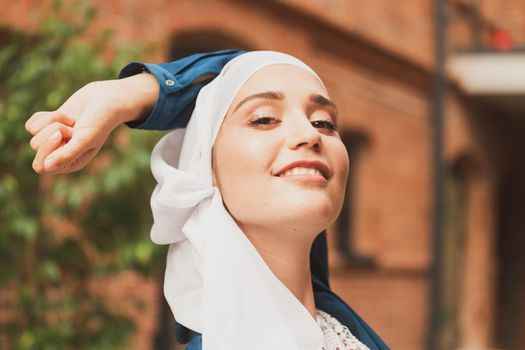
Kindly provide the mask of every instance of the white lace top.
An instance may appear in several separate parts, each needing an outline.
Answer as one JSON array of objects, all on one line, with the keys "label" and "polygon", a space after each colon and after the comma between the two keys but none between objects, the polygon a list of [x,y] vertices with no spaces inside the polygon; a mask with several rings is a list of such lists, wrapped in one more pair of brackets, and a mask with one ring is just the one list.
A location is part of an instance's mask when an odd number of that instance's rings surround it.
[{"label": "white lace top", "polygon": [[348,328],[340,323],[338,320],[321,310],[317,310],[317,322],[321,328],[325,338],[325,343],[321,350],[370,350],[367,346],[360,342],[356,337],[352,335]]}]

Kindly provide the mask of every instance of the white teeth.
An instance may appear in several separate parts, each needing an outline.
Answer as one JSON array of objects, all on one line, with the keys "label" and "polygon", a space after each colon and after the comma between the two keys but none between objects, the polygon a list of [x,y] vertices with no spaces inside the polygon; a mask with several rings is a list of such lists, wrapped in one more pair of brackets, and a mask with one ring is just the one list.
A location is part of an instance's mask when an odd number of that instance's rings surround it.
[{"label": "white teeth", "polygon": [[279,176],[299,175],[317,175],[322,176],[321,172],[317,169],[311,168],[297,167],[292,168],[286,171],[282,174]]}]

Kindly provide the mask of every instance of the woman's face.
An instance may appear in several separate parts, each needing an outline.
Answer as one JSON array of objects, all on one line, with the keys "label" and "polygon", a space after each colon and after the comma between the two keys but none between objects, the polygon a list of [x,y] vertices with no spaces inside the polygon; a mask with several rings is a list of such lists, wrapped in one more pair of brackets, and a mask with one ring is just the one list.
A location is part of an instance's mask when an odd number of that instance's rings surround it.
[{"label": "woman's face", "polygon": [[268,66],[256,72],[242,87],[231,104],[217,136],[213,151],[213,184],[219,188],[226,208],[242,228],[255,227],[277,227],[301,232],[306,229],[318,233],[335,220],[342,206],[349,167],[348,153],[336,129],[337,111],[326,90],[317,78],[304,69],[292,65],[280,64]]}]

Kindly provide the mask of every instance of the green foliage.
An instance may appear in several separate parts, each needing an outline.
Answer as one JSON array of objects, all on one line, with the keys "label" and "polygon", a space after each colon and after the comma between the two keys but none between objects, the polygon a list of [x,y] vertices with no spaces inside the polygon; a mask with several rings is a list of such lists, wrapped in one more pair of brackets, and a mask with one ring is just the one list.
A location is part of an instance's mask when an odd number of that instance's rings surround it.
[{"label": "green foliage", "polygon": [[151,219],[149,196],[154,184],[149,171],[149,153],[159,135],[121,130],[128,142],[112,135],[97,158],[108,160],[109,164],[102,170],[88,169],[75,174],[41,177],[34,173],[31,166],[35,153],[29,146],[30,135],[25,131],[24,123],[36,111],[56,109],[71,94],[89,81],[115,78],[120,68],[135,57],[133,51],[117,45],[108,32],[86,38],[84,34],[95,14],[91,8],[54,2],[54,14],[43,19],[38,34],[33,36],[0,28],[0,33],[8,43],[0,48],[0,294],[10,296],[0,304],[0,345],[15,349],[118,349],[124,347],[134,327],[131,321],[109,306],[88,287],[88,282],[102,275],[114,274],[125,269],[134,269],[144,274],[161,272],[164,253],[148,239]]}]

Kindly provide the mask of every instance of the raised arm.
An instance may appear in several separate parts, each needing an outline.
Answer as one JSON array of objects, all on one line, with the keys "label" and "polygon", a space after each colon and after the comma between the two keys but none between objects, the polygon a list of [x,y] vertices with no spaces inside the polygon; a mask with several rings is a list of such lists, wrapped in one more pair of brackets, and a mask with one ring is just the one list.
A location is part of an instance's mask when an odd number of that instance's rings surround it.
[{"label": "raised arm", "polygon": [[32,167],[38,173],[66,173],[80,170],[93,158],[102,146],[111,132],[119,125],[125,122],[141,118],[154,108],[159,89],[157,81],[149,74],[141,74],[124,79],[92,82],[77,91],[61,106],[55,111],[35,113],[26,123],[25,127],[33,136],[30,142],[31,147],[37,152]]},{"label": "raised arm", "polygon": [[198,91],[217,74],[227,62],[243,52],[239,50],[224,50],[215,52],[192,55],[176,61],[157,65],[140,63],[132,63],[126,66],[119,75],[120,79],[94,82],[85,86],[76,92],[56,111],[35,113],[26,123],[26,129],[34,136],[29,144],[37,152],[33,164],[34,170],[38,173],[67,173],[81,170],[97,154],[111,132],[118,126],[123,123],[132,128],[152,130],[166,130],[185,126],[190,118]]}]

